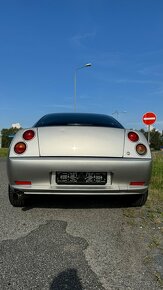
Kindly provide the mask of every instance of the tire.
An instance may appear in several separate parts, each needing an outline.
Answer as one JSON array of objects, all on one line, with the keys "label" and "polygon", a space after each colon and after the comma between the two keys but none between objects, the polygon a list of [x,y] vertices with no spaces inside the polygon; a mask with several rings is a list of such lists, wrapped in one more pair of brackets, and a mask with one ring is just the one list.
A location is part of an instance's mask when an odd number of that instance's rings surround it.
[{"label": "tire", "polygon": [[9,200],[12,206],[17,207],[24,207],[26,203],[26,197],[25,197],[23,192],[16,190],[10,187],[10,184],[8,188]]},{"label": "tire", "polygon": [[139,207],[143,206],[146,202],[148,197],[148,191],[147,191],[143,194],[135,195],[130,198],[132,198],[131,202],[131,206],[135,207]]}]

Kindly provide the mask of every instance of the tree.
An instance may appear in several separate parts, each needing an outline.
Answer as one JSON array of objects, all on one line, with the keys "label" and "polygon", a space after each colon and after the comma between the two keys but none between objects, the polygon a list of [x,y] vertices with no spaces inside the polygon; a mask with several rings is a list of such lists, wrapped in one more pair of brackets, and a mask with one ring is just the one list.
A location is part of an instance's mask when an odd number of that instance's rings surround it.
[{"label": "tree", "polygon": [[2,138],[2,146],[3,148],[7,148],[9,147],[12,140],[12,136],[16,134],[19,129],[15,128],[10,128],[8,129],[3,129],[1,130]]},{"label": "tree", "polygon": [[[150,147],[156,150],[160,150],[160,147],[163,146],[163,133],[161,133],[157,130],[155,128],[151,130],[150,133]],[[148,132],[147,132],[143,129],[139,130],[144,134],[147,139],[148,137]]]}]

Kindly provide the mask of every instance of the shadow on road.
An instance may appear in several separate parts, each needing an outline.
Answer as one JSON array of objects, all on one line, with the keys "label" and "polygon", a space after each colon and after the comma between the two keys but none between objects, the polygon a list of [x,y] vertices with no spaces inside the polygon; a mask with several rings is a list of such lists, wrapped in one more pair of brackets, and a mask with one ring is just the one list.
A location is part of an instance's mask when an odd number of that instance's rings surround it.
[{"label": "shadow on road", "polygon": [[77,270],[75,269],[69,269],[66,271],[62,272],[55,278],[54,279],[49,289],[50,290],[81,290],[83,289],[77,274]]},{"label": "shadow on road", "polygon": [[129,205],[129,196],[106,196],[100,195],[102,196],[92,195],[93,196],[87,195],[83,196],[75,195],[36,195],[32,196],[31,196],[27,199],[27,203],[26,207],[22,208],[23,212],[29,210],[33,208],[58,208],[73,209],[77,209],[102,208],[117,208],[128,207]]}]

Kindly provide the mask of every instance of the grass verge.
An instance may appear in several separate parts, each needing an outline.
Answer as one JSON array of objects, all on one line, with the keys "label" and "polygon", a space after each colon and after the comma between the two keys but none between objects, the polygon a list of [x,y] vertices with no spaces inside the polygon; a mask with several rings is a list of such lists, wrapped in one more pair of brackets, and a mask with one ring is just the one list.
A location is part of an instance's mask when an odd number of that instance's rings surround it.
[{"label": "grass verge", "polygon": [[146,203],[143,207],[137,208],[126,208],[122,211],[127,220],[129,226],[133,227],[140,232],[147,244],[146,245],[147,252],[144,258],[144,264],[150,264],[150,268],[154,278],[159,284],[162,288],[163,284],[163,274],[160,270],[162,266],[160,266],[155,257],[157,253],[161,261],[163,252],[163,152],[153,152],[152,155],[153,160],[151,180],[149,190],[149,194],[148,199]]},{"label": "grass verge", "polygon": [[8,152],[8,148],[0,148],[0,157],[7,157]]}]

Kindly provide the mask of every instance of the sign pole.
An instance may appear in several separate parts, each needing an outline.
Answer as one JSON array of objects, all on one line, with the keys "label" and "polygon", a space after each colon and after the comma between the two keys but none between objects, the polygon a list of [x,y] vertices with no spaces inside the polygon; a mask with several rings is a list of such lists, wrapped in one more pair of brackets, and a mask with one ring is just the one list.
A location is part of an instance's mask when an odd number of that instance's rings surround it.
[{"label": "sign pole", "polygon": [[148,125],[148,144],[150,144],[150,125]]}]

